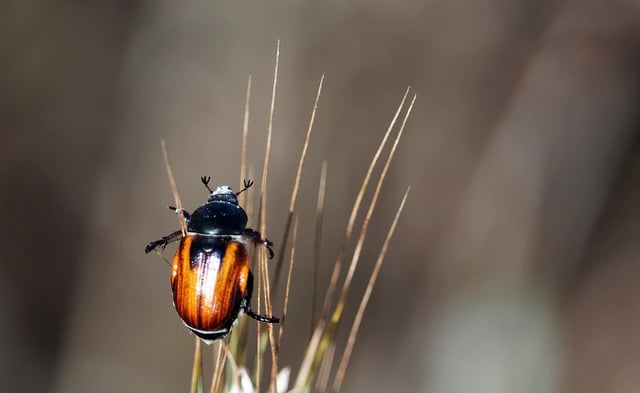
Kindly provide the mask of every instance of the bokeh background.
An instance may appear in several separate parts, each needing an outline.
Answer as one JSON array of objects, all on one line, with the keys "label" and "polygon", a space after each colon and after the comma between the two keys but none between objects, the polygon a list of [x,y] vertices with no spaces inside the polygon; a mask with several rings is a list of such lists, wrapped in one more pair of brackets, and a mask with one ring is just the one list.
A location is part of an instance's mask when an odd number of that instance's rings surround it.
[{"label": "bokeh background", "polygon": [[0,162],[0,208],[3,221],[0,252],[0,390],[40,392],[186,392],[190,374],[193,339],[181,325],[171,306],[167,267],[158,256],[142,254],[145,243],[175,229],[177,220],[165,207],[173,202],[162,160],[160,138],[166,138],[184,206],[198,206],[206,196],[198,177],[211,174],[215,183],[238,184],[246,78],[253,76],[250,159],[260,174],[277,39],[282,41],[268,201],[268,236],[277,241],[281,235],[297,163],[320,75],[327,74],[299,199],[301,238],[281,363],[298,365],[309,333],[313,216],[321,160],[328,161],[328,184],[321,282],[325,282],[341,241],[349,211],[370,158],[408,85],[419,96],[371,226],[348,311],[352,314],[405,187],[413,188],[368,309],[343,391],[506,392],[637,392],[640,388],[640,202],[640,163],[638,132],[640,108],[640,4],[636,1],[453,1],[263,2],[39,1],[3,3],[0,7],[0,120],[2,135]]}]

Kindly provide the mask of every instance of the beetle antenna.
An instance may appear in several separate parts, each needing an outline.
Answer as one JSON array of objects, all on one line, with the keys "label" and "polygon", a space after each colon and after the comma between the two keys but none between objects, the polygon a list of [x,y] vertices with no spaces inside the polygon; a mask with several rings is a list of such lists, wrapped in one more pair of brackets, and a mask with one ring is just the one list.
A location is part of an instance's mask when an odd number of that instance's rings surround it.
[{"label": "beetle antenna", "polygon": [[243,192],[250,188],[254,183],[252,180],[246,180],[246,178],[243,182],[244,188],[236,193],[235,194],[236,197]]},{"label": "beetle antenna", "polygon": [[210,193],[213,193],[213,190],[210,188],[209,183],[211,179],[211,177],[209,176],[201,176],[201,181]]}]

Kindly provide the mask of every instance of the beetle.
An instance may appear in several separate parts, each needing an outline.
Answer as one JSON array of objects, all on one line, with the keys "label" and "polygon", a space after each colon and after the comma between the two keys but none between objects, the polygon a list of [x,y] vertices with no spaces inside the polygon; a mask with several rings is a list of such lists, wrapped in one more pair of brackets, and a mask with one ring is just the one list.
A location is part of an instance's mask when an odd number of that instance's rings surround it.
[{"label": "beetle", "polygon": [[178,214],[182,213],[186,224],[186,236],[179,230],[149,243],[145,248],[145,254],[158,249],[164,250],[167,245],[180,241],[171,266],[171,284],[174,306],[179,316],[188,329],[207,343],[226,336],[243,313],[258,321],[268,323],[279,323],[279,318],[260,315],[252,311],[250,304],[253,287],[253,275],[249,268],[249,256],[246,245],[250,243],[264,245],[269,253],[269,259],[273,258],[272,242],[263,238],[258,231],[246,227],[248,219],[245,211],[239,205],[237,196],[251,187],[254,182],[245,180],[243,189],[236,193],[228,186],[220,186],[213,190],[209,187],[210,177],[202,176],[201,181],[210,193],[208,200],[191,214],[184,210],[172,206],[168,207]]}]

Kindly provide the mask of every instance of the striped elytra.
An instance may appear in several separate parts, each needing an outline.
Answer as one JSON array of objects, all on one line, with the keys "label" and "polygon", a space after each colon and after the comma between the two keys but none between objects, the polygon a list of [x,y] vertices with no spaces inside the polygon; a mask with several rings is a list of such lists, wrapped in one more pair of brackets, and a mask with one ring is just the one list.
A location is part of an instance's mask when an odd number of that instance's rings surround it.
[{"label": "striped elytra", "polygon": [[245,245],[229,236],[218,236],[189,234],[181,240],[172,265],[171,284],[175,309],[182,320],[195,334],[205,339],[212,340],[226,335],[231,329],[241,309],[248,300],[251,290],[247,293],[248,286],[253,284],[250,276],[248,255]]}]

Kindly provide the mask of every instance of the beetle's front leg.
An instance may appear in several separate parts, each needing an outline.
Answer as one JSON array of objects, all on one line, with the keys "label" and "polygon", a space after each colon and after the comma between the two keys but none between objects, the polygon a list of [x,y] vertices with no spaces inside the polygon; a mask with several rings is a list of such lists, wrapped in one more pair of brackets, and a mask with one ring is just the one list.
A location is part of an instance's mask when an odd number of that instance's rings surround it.
[{"label": "beetle's front leg", "polygon": [[[155,241],[150,242],[145,248],[145,253],[149,253],[159,247],[164,250],[168,244],[178,241],[182,238],[182,231],[180,230],[174,232]],[[187,224],[188,226],[191,216],[189,212],[183,209],[179,209],[173,206],[168,206],[168,208],[178,214],[182,213],[186,226]]]},{"label": "beetle's front leg", "polygon": [[252,240],[256,244],[263,244],[267,249],[269,253],[269,259],[271,259],[275,256],[272,248],[273,244],[270,240],[262,238],[261,233],[251,228],[245,228],[244,235]]},{"label": "beetle's front leg", "polygon": [[191,216],[189,212],[183,209],[179,209],[176,207],[172,206],[168,206],[169,209],[173,211],[177,214],[180,214],[181,211],[186,224],[188,225],[191,218]]},{"label": "beetle's front leg", "polygon": [[150,242],[145,248],[145,254],[155,250],[159,247],[162,250],[164,250],[168,244],[178,241],[182,238],[182,232],[183,231],[179,230],[172,233],[157,240]]}]

